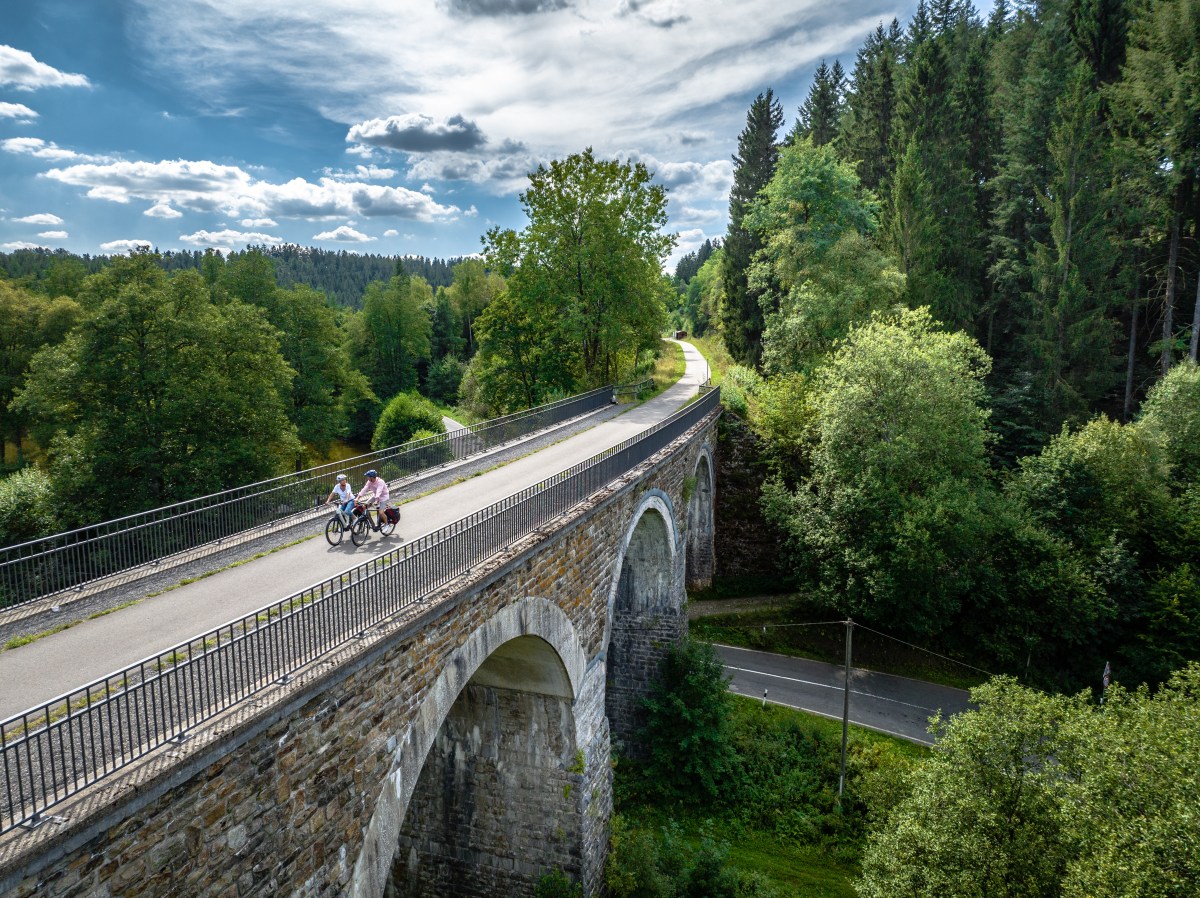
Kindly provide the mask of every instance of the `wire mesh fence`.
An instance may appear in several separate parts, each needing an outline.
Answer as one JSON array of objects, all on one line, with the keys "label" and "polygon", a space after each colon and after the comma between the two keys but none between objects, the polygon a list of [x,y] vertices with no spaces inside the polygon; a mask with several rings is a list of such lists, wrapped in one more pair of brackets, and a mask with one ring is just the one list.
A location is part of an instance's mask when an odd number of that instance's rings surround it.
[{"label": "wire mesh fence", "polygon": [[540,528],[645,461],[698,424],[719,407],[719,391],[713,391],[648,430],[565,471],[434,532],[225,625],[0,723],[1,786],[0,791],[0,833],[37,822],[48,809],[272,684],[280,682],[315,659],[423,599],[493,555]]}]

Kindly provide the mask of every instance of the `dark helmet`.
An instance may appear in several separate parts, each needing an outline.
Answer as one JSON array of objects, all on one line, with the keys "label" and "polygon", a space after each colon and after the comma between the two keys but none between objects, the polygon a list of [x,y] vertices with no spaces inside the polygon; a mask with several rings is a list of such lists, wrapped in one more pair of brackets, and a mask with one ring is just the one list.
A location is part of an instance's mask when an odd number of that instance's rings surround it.
[{"label": "dark helmet", "polygon": [[379,476],[378,475],[376,470],[372,469],[366,472],[366,477],[371,478]]}]

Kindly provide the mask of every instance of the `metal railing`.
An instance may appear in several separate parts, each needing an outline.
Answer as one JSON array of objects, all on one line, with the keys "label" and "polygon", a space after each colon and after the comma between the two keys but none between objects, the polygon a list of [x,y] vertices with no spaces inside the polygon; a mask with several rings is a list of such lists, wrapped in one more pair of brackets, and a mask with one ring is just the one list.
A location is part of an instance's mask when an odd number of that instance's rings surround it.
[{"label": "metal railing", "polygon": [[627,395],[633,398],[638,398],[644,390],[652,385],[652,380],[647,378],[637,382],[615,386],[613,389],[614,400],[623,395]]},{"label": "metal railing", "polygon": [[494,554],[540,528],[657,453],[719,408],[719,393],[715,390],[644,432],[573,467],[422,538],[377,557],[289,597],[0,723],[0,747],[3,781],[0,796],[0,834],[19,826],[35,826],[51,807],[163,745],[183,739],[187,731],[274,683],[284,682],[299,669],[424,598]]},{"label": "metal railing", "polygon": [[315,499],[329,495],[336,473],[345,472],[354,480],[363,481],[366,469],[377,468],[384,480],[394,480],[480,452],[608,405],[613,387],[604,387],[581,395],[403,445],[47,537],[0,549],[0,610],[73,589],[80,589],[87,583],[120,574],[141,575],[142,569],[172,555],[224,540],[255,529],[312,513]]}]

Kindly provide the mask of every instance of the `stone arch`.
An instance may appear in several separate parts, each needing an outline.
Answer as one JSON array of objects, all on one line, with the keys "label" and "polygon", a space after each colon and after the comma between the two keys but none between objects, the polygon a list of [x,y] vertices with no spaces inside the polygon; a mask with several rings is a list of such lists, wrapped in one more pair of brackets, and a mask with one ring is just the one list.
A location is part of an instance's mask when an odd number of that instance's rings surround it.
[{"label": "stone arch", "polygon": [[659,489],[648,490],[643,496],[622,539],[614,566],[607,604],[604,653],[606,675],[605,708],[613,738],[625,754],[638,755],[635,738],[642,719],[641,701],[655,678],[662,655],[686,634],[686,618],[683,611],[684,600],[682,555],[671,497]]},{"label": "stone arch", "polygon": [[686,564],[686,586],[699,588],[710,585],[713,577],[715,524],[714,479],[711,447],[706,445],[701,448],[690,483],[690,494],[687,498]]},{"label": "stone arch", "polygon": [[[393,758],[390,772],[383,785],[365,831],[362,849],[353,869],[348,893],[357,898],[383,898],[409,807],[429,756],[454,708],[470,685],[475,693],[513,684],[513,678],[531,675],[531,692],[567,702],[571,709],[564,723],[573,756],[582,751],[585,761],[582,777],[584,782],[576,797],[582,806],[595,791],[586,787],[608,764],[607,729],[586,718],[587,696],[596,692],[589,675],[586,654],[572,622],[558,606],[544,599],[525,598],[500,610],[477,629],[445,659],[441,671],[403,734],[391,736],[386,745]],[[585,886],[599,871],[582,870]],[[607,812],[602,820],[606,830]],[[470,701],[481,701],[477,694]]]}]

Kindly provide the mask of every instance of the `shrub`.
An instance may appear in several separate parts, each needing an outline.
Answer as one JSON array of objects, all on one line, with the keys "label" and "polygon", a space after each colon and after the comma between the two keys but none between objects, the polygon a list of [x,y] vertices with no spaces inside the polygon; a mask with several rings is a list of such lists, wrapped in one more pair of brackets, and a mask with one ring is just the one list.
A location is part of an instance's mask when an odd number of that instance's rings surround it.
[{"label": "shrub", "polygon": [[661,665],[659,678],[644,701],[647,717],[639,739],[648,751],[644,765],[647,788],[664,800],[690,804],[720,798],[733,763],[733,749],[730,732],[730,699],[723,667],[711,645],[687,639],[669,650]]},{"label": "shrub", "polygon": [[541,876],[535,887],[534,894],[535,898],[580,898],[582,894],[582,885],[573,882],[562,870],[554,870]]},{"label": "shrub", "polygon": [[48,475],[36,468],[24,468],[0,480],[0,545],[9,546],[54,533],[56,500],[53,482]]},{"label": "shrub", "polygon": [[388,404],[381,415],[372,440],[372,449],[377,450],[389,448],[410,441],[416,432],[423,430],[436,434],[445,432],[441,412],[428,400],[415,393],[401,393],[394,397]]}]

